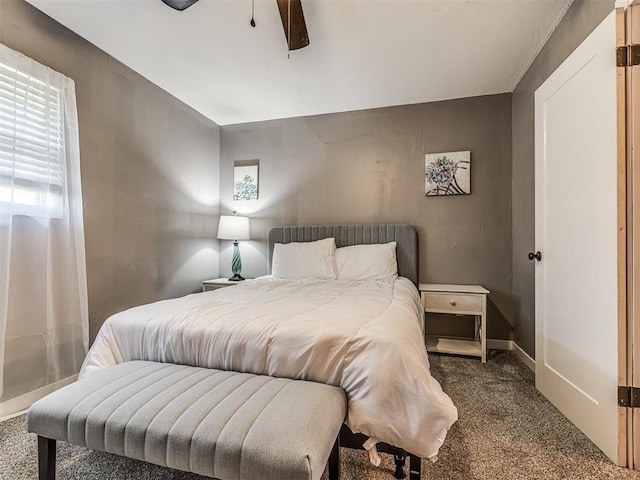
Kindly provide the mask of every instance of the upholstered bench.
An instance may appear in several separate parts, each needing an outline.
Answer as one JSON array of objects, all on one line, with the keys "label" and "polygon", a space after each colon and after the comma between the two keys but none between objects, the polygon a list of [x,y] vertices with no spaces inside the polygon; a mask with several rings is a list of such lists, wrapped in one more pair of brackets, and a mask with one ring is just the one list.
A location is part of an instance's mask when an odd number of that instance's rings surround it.
[{"label": "upholstered bench", "polygon": [[320,478],[328,461],[330,479],[339,479],[339,432],[346,414],[346,398],[342,388],[310,382],[179,365],[142,361],[132,361],[115,366],[60,389],[34,404],[28,412],[28,430],[38,435],[40,480],[55,478],[55,452],[56,440],[223,480],[316,480]]}]

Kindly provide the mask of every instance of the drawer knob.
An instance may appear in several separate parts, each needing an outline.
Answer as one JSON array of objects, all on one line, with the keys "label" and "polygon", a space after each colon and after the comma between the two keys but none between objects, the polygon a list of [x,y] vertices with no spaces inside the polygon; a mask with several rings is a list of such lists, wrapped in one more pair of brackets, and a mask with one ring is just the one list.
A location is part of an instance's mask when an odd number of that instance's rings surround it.
[{"label": "drawer knob", "polygon": [[453,307],[454,306],[456,305],[456,302],[453,300],[451,300],[450,303]]}]

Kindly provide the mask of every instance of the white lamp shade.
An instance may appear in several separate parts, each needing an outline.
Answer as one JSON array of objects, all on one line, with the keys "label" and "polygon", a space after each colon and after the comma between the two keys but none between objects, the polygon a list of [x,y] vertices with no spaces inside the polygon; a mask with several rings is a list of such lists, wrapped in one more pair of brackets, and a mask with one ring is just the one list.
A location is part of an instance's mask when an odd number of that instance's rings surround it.
[{"label": "white lamp shade", "polygon": [[220,215],[217,236],[218,239],[229,240],[250,240],[250,228],[249,217],[238,216]]}]

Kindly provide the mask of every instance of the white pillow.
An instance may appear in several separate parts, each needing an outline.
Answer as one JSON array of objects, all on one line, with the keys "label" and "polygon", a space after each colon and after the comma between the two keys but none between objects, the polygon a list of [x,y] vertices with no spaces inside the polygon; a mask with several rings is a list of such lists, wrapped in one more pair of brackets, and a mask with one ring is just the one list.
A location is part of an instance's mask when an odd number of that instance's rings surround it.
[{"label": "white pillow", "polygon": [[299,280],[314,279],[335,279],[336,275],[334,267],[334,254],[336,249],[334,237],[312,242],[294,242],[285,244],[277,243],[274,246],[272,265],[272,275],[279,278],[295,279]]},{"label": "white pillow", "polygon": [[337,280],[382,280],[397,279],[396,241],[384,244],[358,245],[338,248],[335,253]]}]

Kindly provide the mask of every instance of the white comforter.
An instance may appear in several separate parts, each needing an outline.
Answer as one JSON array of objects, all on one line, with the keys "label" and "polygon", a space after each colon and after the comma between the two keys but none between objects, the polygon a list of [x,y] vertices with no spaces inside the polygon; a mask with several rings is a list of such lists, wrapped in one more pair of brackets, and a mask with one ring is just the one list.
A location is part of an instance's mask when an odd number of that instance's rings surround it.
[{"label": "white comforter", "polygon": [[348,424],[352,430],[404,449],[423,458],[435,457],[450,427],[457,419],[457,409],[431,374],[421,332],[421,311],[416,287],[406,278],[386,282],[290,281],[264,277],[236,286],[136,307],[112,316],[103,325],[82,366],[81,377],[125,361],[139,359],[175,363],[309,380],[341,386],[348,395]]}]

